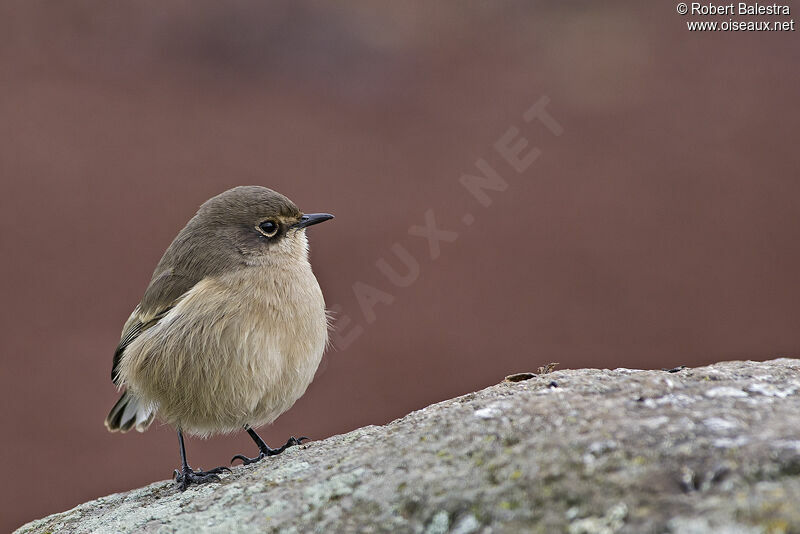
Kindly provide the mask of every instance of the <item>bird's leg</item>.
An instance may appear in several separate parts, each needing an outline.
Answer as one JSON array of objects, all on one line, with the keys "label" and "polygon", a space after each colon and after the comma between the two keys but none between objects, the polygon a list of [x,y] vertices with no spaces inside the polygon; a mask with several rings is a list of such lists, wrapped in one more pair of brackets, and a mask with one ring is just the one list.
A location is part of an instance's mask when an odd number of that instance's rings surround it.
[{"label": "bird's leg", "polygon": [[268,456],[273,456],[281,453],[288,448],[292,446],[300,445],[304,440],[308,440],[310,438],[304,436],[299,438],[291,436],[283,446],[275,449],[270,448],[263,440],[249,425],[245,425],[245,429],[258,447],[260,452],[258,456],[251,458],[241,455],[237,455],[232,458],[231,463],[238,459],[242,460],[243,465],[248,465],[256,462]]},{"label": "bird's leg", "polygon": [[179,428],[178,435],[180,449],[181,461],[182,465],[180,471],[174,470],[174,478],[178,484],[180,490],[184,491],[192,484],[201,484],[211,482],[220,482],[218,474],[226,471],[230,472],[230,468],[222,466],[208,471],[197,470],[199,471],[193,471],[187,462],[184,441],[182,432]]}]

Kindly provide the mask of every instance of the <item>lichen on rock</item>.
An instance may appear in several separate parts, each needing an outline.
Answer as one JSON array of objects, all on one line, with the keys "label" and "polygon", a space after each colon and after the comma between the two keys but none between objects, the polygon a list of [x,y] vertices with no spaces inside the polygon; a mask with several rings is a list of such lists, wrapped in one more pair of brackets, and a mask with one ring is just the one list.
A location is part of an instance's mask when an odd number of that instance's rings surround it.
[{"label": "lichen on rock", "polygon": [[373,426],[290,449],[283,454],[251,466],[236,468],[219,483],[193,487],[181,494],[170,480],[101,498],[22,526],[17,533],[194,532],[410,532],[419,533],[536,532],[605,533],[678,532],[800,532],[800,360],[779,359],[766,362],[736,361],[701,368],[664,371],[620,369],[560,370],[503,383],[427,407],[383,426]]}]

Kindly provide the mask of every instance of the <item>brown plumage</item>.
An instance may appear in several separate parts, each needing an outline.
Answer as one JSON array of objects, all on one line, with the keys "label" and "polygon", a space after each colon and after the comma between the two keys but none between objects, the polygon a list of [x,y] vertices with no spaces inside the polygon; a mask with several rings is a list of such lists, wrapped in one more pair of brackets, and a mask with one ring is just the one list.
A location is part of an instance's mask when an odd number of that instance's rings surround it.
[{"label": "brown plumage", "polygon": [[[159,263],[141,301],[126,322],[113,361],[112,380],[125,390],[105,421],[109,431],[145,430],[156,416],[178,429],[183,453],[183,432],[204,436],[246,428],[261,449],[261,458],[271,451],[250,427],[271,423],[303,394],[315,374],[327,341],[327,323],[323,296],[309,264],[305,228],[333,217],[326,214],[305,215],[287,198],[265,187],[237,187],[208,200],[174,239]],[[196,474],[184,463],[184,470],[177,475],[183,489],[190,483],[217,479],[213,474]]]}]

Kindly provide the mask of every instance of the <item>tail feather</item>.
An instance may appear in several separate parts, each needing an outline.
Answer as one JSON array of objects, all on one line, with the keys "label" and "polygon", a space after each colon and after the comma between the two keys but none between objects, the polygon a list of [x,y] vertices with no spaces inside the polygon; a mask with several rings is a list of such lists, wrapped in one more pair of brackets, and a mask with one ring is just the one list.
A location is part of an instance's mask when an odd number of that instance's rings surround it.
[{"label": "tail feather", "polygon": [[153,421],[155,414],[153,407],[146,404],[128,391],[125,391],[113,407],[110,412],[105,421],[106,428],[111,432],[119,431],[125,433],[135,426],[136,430],[143,433]]}]

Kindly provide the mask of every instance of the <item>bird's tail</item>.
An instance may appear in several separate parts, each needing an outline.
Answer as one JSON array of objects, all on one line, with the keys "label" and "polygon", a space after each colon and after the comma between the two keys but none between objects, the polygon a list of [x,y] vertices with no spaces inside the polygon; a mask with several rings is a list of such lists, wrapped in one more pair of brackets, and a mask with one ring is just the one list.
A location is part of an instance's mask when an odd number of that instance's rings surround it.
[{"label": "bird's tail", "polygon": [[152,422],[155,415],[155,411],[154,407],[145,403],[126,389],[111,410],[105,421],[106,428],[111,432],[121,431],[123,433],[128,431],[135,426],[136,430],[140,432],[144,432]]}]

